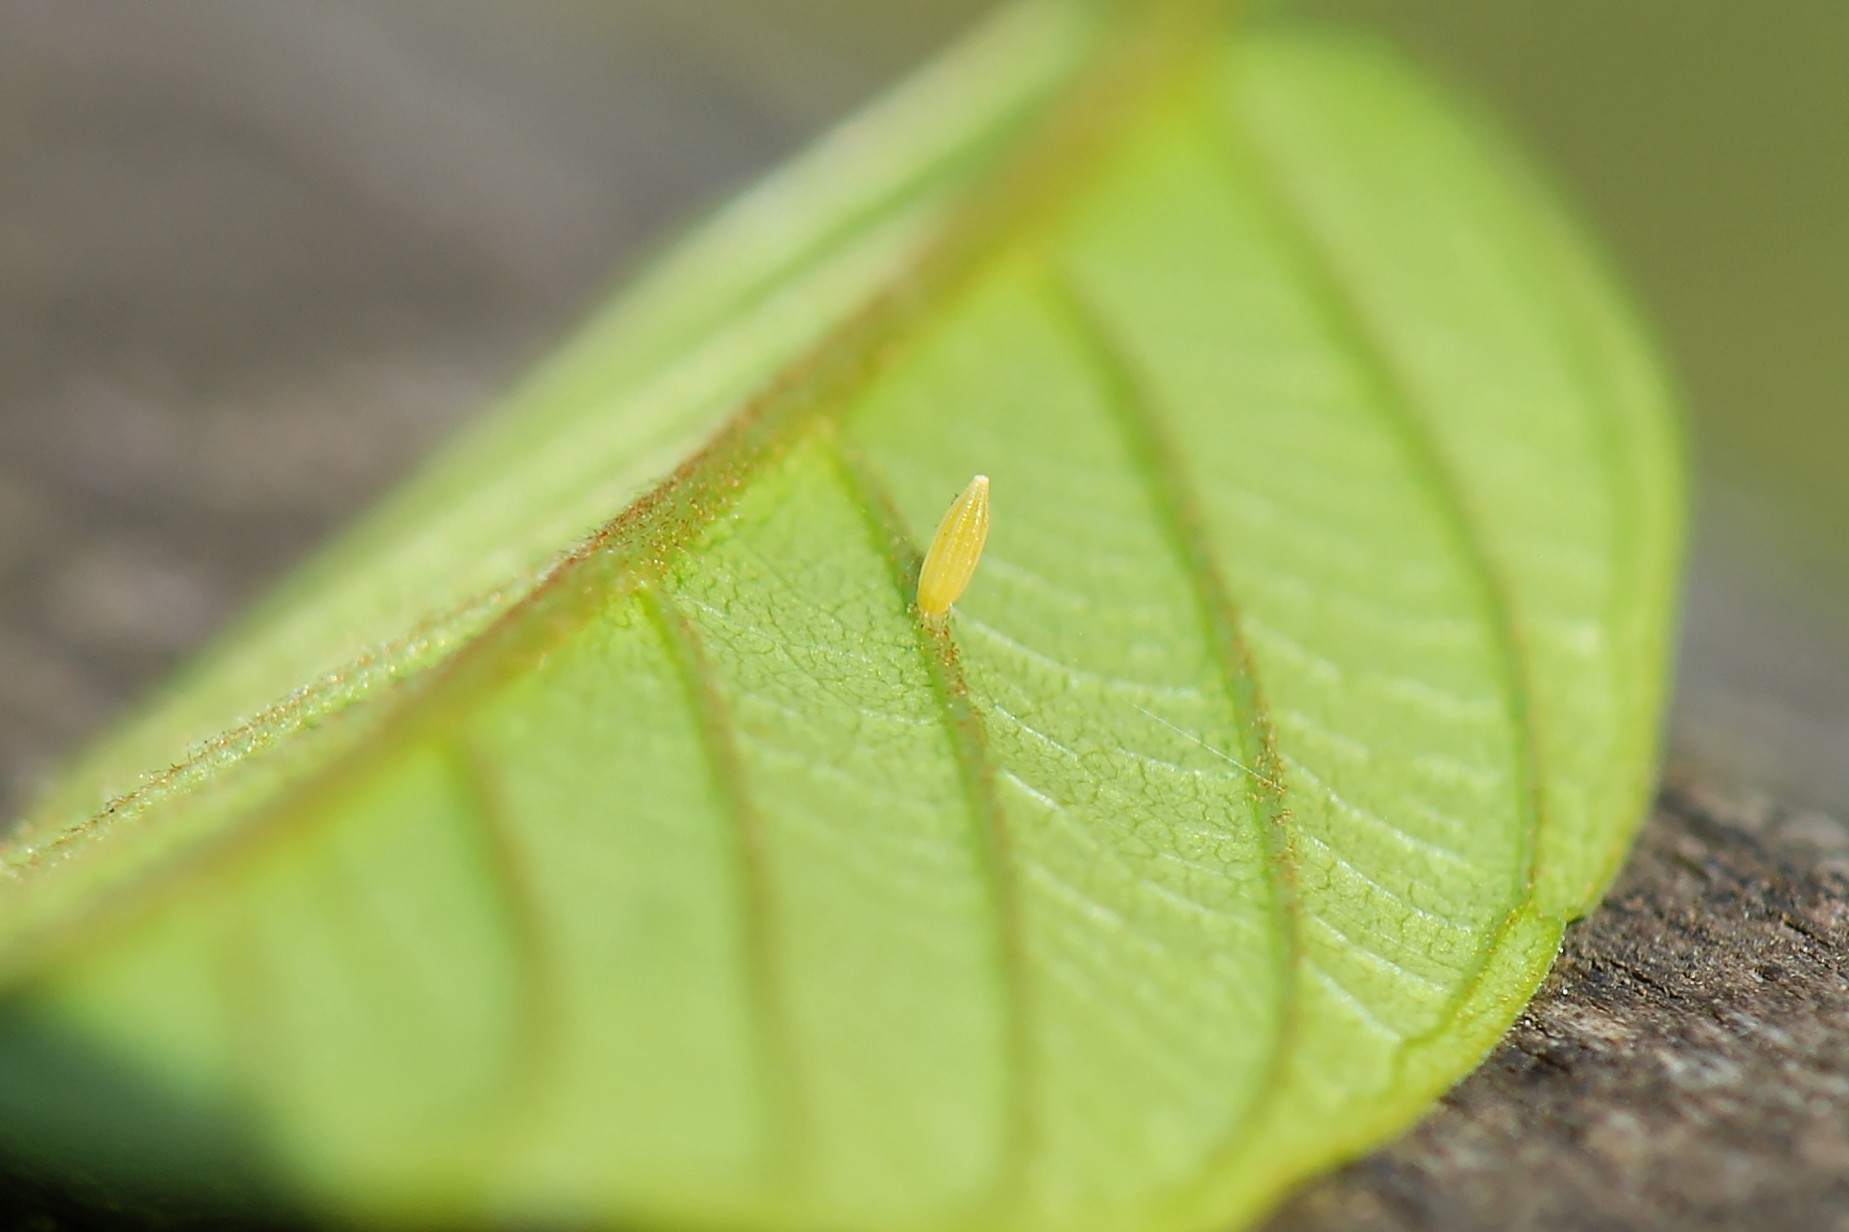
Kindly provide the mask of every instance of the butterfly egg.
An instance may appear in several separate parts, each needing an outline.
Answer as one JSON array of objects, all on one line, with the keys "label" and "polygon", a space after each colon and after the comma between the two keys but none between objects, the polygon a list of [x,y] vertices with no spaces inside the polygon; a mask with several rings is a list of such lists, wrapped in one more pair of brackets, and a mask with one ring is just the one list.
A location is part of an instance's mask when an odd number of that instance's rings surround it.
[{"label": "butterfly egg", "polygon": [[920,611],[927,617],[942,618],[965,591],[977,567],[987,539],[990,516],[990,484],[987,476],[977,474],[953,503],[941,522],[926,553],[918,584],[917,601]]}]

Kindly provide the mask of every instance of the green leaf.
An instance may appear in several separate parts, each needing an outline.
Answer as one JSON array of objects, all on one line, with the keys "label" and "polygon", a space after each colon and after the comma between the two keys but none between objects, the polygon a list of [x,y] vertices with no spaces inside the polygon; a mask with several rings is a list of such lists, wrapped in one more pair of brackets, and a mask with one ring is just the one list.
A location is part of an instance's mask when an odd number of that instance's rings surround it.
[{"label": "green leaf", "polygon": [[[1679,462],[1665,392],[1632,323],[1576,237],[1497,143],[1378,50],[1290,28],[1205,38],[1189,8],[1028,3],[709,226],[453,451],[74,772],[9,847],[0,893],[0,1143],[15,1173],[163,1206],[279,1201],[358,1221],[574,1220],[749,1228],[1205,1228],[1256,1218],[1293,1182],[1396,1133],[1485,1053],[1542,977],[1566,921],[1588,910],[1620,861],[1650,788],[1680,526]],[[993,477],[993,534],[973,585],[941,626],[911,607],[922,541],[974,472]]]}]

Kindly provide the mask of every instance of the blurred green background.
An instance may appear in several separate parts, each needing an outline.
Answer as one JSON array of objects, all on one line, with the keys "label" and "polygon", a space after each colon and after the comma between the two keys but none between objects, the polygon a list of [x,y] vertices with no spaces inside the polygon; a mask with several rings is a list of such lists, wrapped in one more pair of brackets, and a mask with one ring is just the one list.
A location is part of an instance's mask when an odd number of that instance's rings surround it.
[{"label": "blurred green background", "polygon": [[[681,221],[776,163],[963,27],[987,5],[973,0],[7,0],[0,8],[0,814],[11,814],[52,766],[512,381]],[[1284,8],[1371,28],[1483,102],[1548,170],[1606,245],[1660,332],[1690,404],[1699,458],[1699,526],[1673,735],[1677,758],[1800,804],[1849,810],[1849,414],[1849,71],[1849,7],[1838,0],[1495,0],[1307,0]]]}]

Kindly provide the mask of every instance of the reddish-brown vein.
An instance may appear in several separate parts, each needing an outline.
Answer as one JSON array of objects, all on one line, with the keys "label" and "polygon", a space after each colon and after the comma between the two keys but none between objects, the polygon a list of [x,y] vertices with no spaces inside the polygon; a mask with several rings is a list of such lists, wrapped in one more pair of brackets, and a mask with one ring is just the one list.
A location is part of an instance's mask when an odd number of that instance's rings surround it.
[{"label": "reddish-brown vein", "polygon": [[264,740],[282,739],[305,724],[337,715],[345,706],[337,703],[343,691],[354,679],[376,669],[400,663],[411,648],[480,617],[488,617],[509,603],[509,589],[500,586],[477,594],[435,616],[420,620],[406,634],[370,649],[194,748],[186,758],[146,777],[133,788],[111,799],[98,813],[66,827],[41,844],[30,840],[44,819],[29,820],[7,844],[8,855],[17,851],[26,857],[20,864],[0,868],[0,876],[19,876],[61,848],[112,821],[132,814],[164,795],[189,776],[221,758],[246,756]]},{"label": "reddish-brown vein", "polygon": [[1204,32],[1224,0],[1179,0],[1136,11],[1092,68],[1061,96],[1013,158],[975,185],[911,268],[774,377],[700,450],[668,478],[567,554],[475,640],[420,678],[407,682],[375,720],[394,739],[368,739],[284,790],[276,803],[256,810],[229,834],[154,870],[99,910],[92,901],[43,929],[32,963],[48,962],[55,932],[84,931],[90,914],[119,919],[226,855],[251,849],[263,832],[315,814],[315,807],[384,761],[420,722],[440,735],[472,697],[520,673],[617,595],[647,584],[732,506],[753,477],[849,403],[988,258],[1058,205],[1097,164],[1097,154],[1157,96],[1191,78],[1213,43]]},{"label": "reddish-brown vein", "polygon": [[1244,119],[1236,113],[1222,130],[1220,148],[1234,175],[1265,212],[1271,234],[1289,256],[1339,353],[1347,358],[1371,408],[1399,442],[1407,464],[1433,498],[1434,511],[1473,583],[1489,634],[1513,743],[1516,807],[1522,820],[1509,909],[1486,935],[1477,958],[1431,1031],[1406,1041],[1396,1055],[1402,1061],[1410,1047],[1445,1030],[1476,993],[1493,966],[1494,955],[1534,899],[1539,839],[1545,820],[1540,789],[1540,756],[1521,632],[1507,579],[1479,530],[1481,519],[1431,431],[1399,358],[1386,343],[1327,240],[1295,206],[1280,170],[1266,158],[1262,144],[1238,127]]},{"label": "reddish-brown vein", "polygon": [[[1004,1210],[1023,1196],[1027,1165],[1038,1146],[1035,1090],[1037,1073],[1032,1037],[1032,1003],[1018,867],[1006,812],[999,797],[982,717],[971,696],[948,620],[915,619],[917,646],[958,771],[969,817],[973,853],[994,917],[997,980],[1003,1008],[1007,1113],[1004,1124],[1004,1148],[991,1201]],[[923,558],[882,479],[852,445],[836,436],[830,454],[907,611],[918,617],[914,600]]]},{"label": "reddish-brown vein", "polygon": [[1233,714],[1241,764],[1254,770],[1244,775],[1270,886],[1270,910],[1280,993],[1278,1018],[1259,1088],[1227,1137],[1226,1151],[1278,1087],[1300,1007],[1301,946],[1295,858],[1283,785],[1286,772],[1277,753],[1275,734],[1254,661],[1244,634],[1240,610],[1216,562],[1211,538],[1181,454],[1141,373],[1079,290],[1066,277],[1048,277],[1044,297],[1054,318],[1070,331],[1088,362],[1156,510],[1157,519],[1192,588],[1205,643]]},{"label": "reddish-brown vein", "polygon": [[639,589],[636,598],[673,664],[695,721],[731,843],[737,889],[744,908],[739,942],[744,961],[746,992],[757,1027],[758,1067],[767,1128],[766,1173],[778,1182],[798,1183],[809,1160],[809,1122],[792,1017],[779,974],[779,952],[782,945],[765,823],[748,790],[736,728],[700,635],[665,590],[652,586]]}]

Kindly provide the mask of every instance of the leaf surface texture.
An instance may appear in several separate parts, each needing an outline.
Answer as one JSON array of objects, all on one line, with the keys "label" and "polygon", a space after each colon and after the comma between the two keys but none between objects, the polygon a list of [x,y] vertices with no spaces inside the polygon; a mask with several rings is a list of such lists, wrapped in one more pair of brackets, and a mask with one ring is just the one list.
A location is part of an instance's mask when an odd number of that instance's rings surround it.
[{"label": "leaf surface texture", "polygon": [[[1565,922],[1589,909],[1621,859],[1650,787],[1681,511],[1672,417],[1646,347],[1585,248],[1503,147],[1388,56],[1333,36],[1278,28],[1207,40],[1077,5],[1026,4],[707,227],[485,425],[317,564],[62,785],[11,844],[0,889],[0,1067],[53,1077],[0,1084],[0,1142],[29,1167],[221,1185],[236,1155],[296,1201],[362,1220],[582,1219],[661,1227],[1111,1229],[1225,1226],[1260,1214],[1289,1184],[1399,1130],[1489,1048],[1543,976]],[[920,551],[949,501],[976,472],[993,478],[993,527],[977,577],[943,624],[914,610]]]}]

